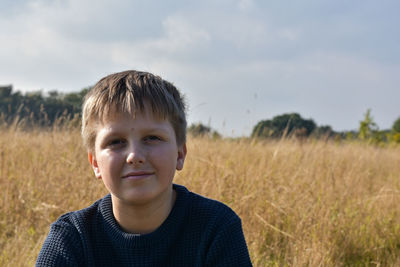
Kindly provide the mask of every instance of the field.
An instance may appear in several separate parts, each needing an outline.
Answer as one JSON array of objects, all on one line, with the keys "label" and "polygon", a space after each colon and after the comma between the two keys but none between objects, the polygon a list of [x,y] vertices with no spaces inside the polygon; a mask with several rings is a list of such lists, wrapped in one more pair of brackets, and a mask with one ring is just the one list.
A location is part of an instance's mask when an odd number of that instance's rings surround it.
[{"label": "field", "polygon": [[[213,140],[198,138],[188,138],[188,155],[184,170],[178,173],[175,182],[184,185],[193,191],[228,204],[240,215],[249,249],[254,266],[400,266],[400,146],[375,147],[357,143],[341,143],[318,141],[281,140],[277,141],[233,140]],[[50,224],[65,212],[86,207],[106,193],[101,181],[94,178],[77,129],[27,132],[2,129],[0,133],[0,266],[33,266]]]}]

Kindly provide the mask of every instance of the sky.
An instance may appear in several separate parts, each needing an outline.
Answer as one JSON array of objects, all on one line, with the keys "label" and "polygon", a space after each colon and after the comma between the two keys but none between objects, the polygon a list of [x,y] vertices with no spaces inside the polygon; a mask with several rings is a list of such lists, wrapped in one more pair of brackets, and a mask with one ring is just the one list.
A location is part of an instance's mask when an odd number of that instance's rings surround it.
[{"label": "sky", "polygon": [[296,112],[306,119],[312,119],[319,125],[330,125],[335,131],[356,130],[368,108],[380,129],[389,129],[400,115],[400,1],[394,0],[300,0],[281,1],[249,0],[157,0],[1,0],[0,5],[0,85],[12,84],[15,91],[47,91],[75,92],[92,85],[106,75],[124,70],[133,69],[152,72],[175,84],[185,96],[188,104],[188,123],[202,122],[226,136],[248,136],[256,123],[285,113]]}]

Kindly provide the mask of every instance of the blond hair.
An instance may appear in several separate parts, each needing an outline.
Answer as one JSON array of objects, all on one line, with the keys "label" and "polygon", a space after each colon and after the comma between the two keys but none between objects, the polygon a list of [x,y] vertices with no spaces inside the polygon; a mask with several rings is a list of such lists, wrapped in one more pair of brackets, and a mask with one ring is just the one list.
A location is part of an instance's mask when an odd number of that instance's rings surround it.
[{"label": "blond hair", "polygon": [[145,111],[145,107],[151,108],[152,113],[159,118],[168,119],[174,129],[176,138],[178,145],[184,144],[186,140],[186,130],[187,124],[185,110],[185,103],[182,95],[174,85],[160,77],[147,72],[143,72],[130,70],[109,75],[103,78],[89,91],[85,97],[82,109],[82,127],[81,131],[83,140],[85,145],[88,150],[93,151],[97,132],[96,125],[104,121],[109,115],[111,110],[120,113],[127,113],[135,116],[137,111],[141,112]]}]

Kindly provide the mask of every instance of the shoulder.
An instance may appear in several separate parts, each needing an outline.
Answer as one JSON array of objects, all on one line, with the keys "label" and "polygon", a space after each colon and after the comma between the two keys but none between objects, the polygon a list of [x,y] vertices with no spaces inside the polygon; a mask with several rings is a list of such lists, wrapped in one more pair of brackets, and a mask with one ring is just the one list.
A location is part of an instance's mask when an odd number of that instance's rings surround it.
[{"label": "shoulder", "polygon": [[66,237],[82,240],[84,241],[89,233],[93,230],[93,225],[97,224],[101,208],[104,204],[104,202],[110,201],[110,195],[108,195],[103,198],[98,200],[89,206],[83,209],[67,213],[62,215],[51,225],[50,230],[49,236],[53,235],[57,233],[62,233]]},{"label": "shoulder", "polygon": [[174,185],[174,187],[177,191],[179,195],[184,196],[183,198],[187,205],[187,211],[189,216],[193,218],[197,221],[207,223],[208,225],[212,224],[220,226],[225,225],[232,223],[241,223],[239,216],[227,205],[219,201],[199,195],[199,194],[192,192],[180,185]]},{"label": "shoulder", "polygon": [[190,191],[185,187],[181,185],[174,184],[174,189],[176,189],[178,193],[178,194],[185,195],[185,201],[190,201],[190,206],[191,204],[192,209],[196,209],[198,211],[210,212],[211,214],[216,212],[220,213],[222,212],[223,213],[219,215],[236,216],[237,216],[233,210],[227,205],[221,202],[214,199],[208,198],[206,197]]},{"label": "shoulder", "polygon": [[198,237],[198,243],[199,251],[204,251],[203,259],[206,266],[251,266],[251,263],[247,247],[242,228],[241,219],[230,207],[223,203],[200,195],[189,191],[183,187],[177,187],[178,194],[184,195],[183,199],[188,202],[184,226],[187,232],[191,233],[190,240],[194,240]]},{"label": "shoulder", "polygon": [[89,206],[83,209],[71,212],[69,212],[60,216],[52,225],[52,227],[67,227],[67,225],[72,226],[79,228],[86,224],[93,219],[95,219],[95,217],[99,212],[100,205],[104,202],[109,201],[107,200],[111,197],[108,195],[103,198],[98,200]]},{"label": "shoulder", "polygon": [[84,257],[83,254],[85,250],[85,240],[98,212],[100,203],[108,197],[102,199],[97,201],[85,209],[67,213],[60,216],[55,222],[51,224],[49,234],[44,242],[38,257],[36,266],[49,266],[82,265],[81,261],[82,261]]}]

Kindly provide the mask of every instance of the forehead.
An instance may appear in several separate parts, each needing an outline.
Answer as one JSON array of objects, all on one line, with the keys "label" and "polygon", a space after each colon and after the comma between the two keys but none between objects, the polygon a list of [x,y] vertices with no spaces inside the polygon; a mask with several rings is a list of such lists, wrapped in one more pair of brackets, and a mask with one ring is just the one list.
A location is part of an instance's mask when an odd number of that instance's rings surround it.
[{"label": "forehead", "polygon": [[124,128],[131,128],[131,130],[137,129],[160,130],[174,131],[172,125],[168,119],[161,116],[152,112],[151,109],[145,109],[142,111],[137,110],[133,114],[126,112],[119,112],[115,110],[104,115],[102,119],[96,122],[96,131],[100,132],[116,130]]},{"label": "forehead", "polygon": [[154,121],[163,121],[168,120],[167,115],[159,112],[154,112],[150,105],[145,102],[142,108],[136,107],[128,110],[124,110],[120,107],[118,105],[114,105],[107,109],[107,112],[103,113],[101,117],[98,120],[98,122],[103,123],[110,122],[114,121],[114,122],[122,120],[134,120],[138,117],[145,120]]}]

